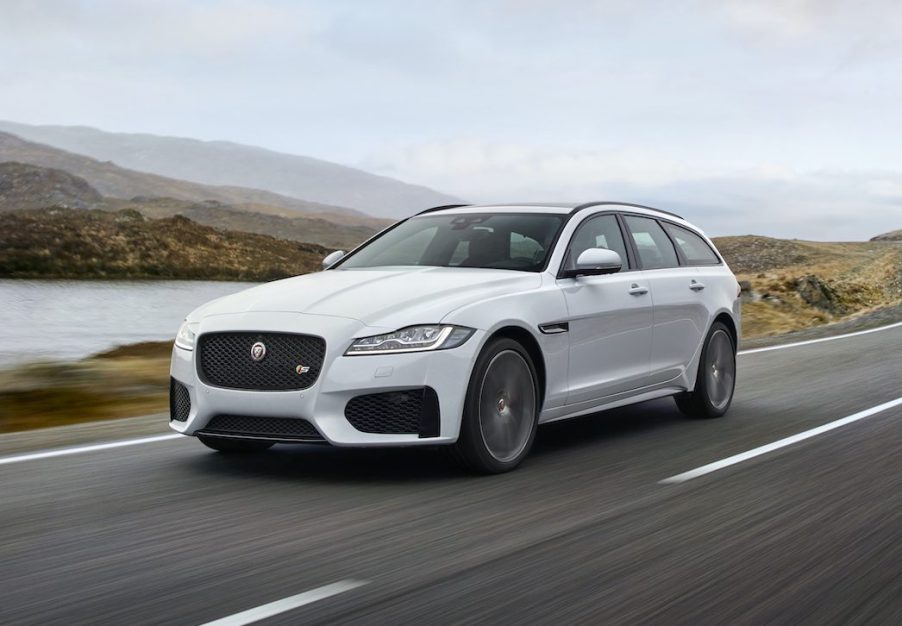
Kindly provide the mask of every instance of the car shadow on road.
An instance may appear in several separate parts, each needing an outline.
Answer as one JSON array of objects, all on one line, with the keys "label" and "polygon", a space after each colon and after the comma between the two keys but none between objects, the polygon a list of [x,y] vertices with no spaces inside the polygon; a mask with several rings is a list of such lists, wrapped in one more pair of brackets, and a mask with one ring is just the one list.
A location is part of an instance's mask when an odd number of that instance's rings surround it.
[{"label": "car shadow on road", "polygon": [[[181,459],[191,467],[184,471],[205,473],[223,478],[236,477],[255,477],[292,481],[326,483],[385,483],[408,484],[412,483],[499,479],[503,477],[482,477],[471,474],[460,468],[440,447],[382,448],[339,448],[326,445],[301,445],[278,445],[264,452],[240,455],[226,455],[198,448],[196,455]],[[674,427],[685,421],[668,398],[597,413],[586,416],[540,426],[531,454],[517,474],[542,470],[542,466],[591,447],[602,455],[606,447],[619,445],[623,438],[641,437],[648,432]]]}]

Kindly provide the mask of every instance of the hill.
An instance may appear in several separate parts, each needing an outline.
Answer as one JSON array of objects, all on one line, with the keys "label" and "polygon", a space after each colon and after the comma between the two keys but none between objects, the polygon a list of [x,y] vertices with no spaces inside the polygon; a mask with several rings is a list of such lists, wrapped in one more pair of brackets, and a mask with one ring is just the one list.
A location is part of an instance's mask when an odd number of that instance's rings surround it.
[{"label": "hill", "polygon": [[367,223],[373,218],[343,207],[317,203],[279,195],[267,191],[231,186],[212,186],[141,172],[120,167],[110,162],[102,162],[92,158],[25,140],[11,134],[0,132],[0,161],[12,161],[66,171],[85,180],[102,195],[122,199],[130,199],[134,197],[167,197],[190,202],[213,200],[232,205],[239,209],[248,208],[256,212],[295,216],[299,214],[307,214],[341,223]]},{"label": "hill", "polygon": [[896,230],[889,232],[885,233],[876,236],[870,239],[870,241],[902,241],[902,230]]},{"label": "hill", "polygon": [[152,220],[133,210],[113,212],[59,208],[0,213],[0,278],[149,278],[266,281],[318,270],[323,256],[330,251],[318,245],[299,243],[262,235],[219,230],[198,224],[182,216]]},{"label": "hill", "polygon": [[89,208],[102,201],[102,196],[83,179],[62,170],[38,167],[16,162],[2,162],[0,166],[0,211],[19,209],[43,208],[49,206],[59,206],[73,208]]},{"label": "hill", "polygon": [[[142,134],[113,133],[82,126],[34,126],[9,122],[0,122],[0,130],[26,139],[144,172],[210,185],[254,188],[309,201],[351,207],[382,218],[401,218],[427,207],[459,202],[456,198],[421,186],[413,185],[353,168],[309,157],[282,153],[251,146],[223,141],[202,141],[193,139]],[[115,195],[98,186],[107,195]]]},{"label": "hill", "polygon": [[233,230],[270,235],[278,238],[314,243],[334,248],[350,249],[386,225],[385,221],[372,218],[346,219],[346,223],[318,217],[318,213],[307,214],[303,217],[284,216],[239,209],[235,206],[212,200],[196,202],[166,198],[144,197],[139,196],[128,200],[105,198],[85,180],[62,170],[12,162],[0,163],[0,211],[55,207],[114,210],[134,209],[151,218],[157,218],[183,215],[199,223],[223,230]]},{"label": "hill", "polygon": [[134,209],[151,219],[181,215],[201,224],[219,229],[261,234],[294,241],[315,243],[333,249],[349,250],[368,238],[389,223],[375,219],[358,224],[342,224],[312,216],[308,217],[287,217],[237,209],[233,206],[213,201],[194,203],[180,201],[168,198],[137,198],[130,201],[120,201],[108,199],[98,207],[108,210]]},{"label": "hill", "polygon": [[714,238],[715,243],[745,289],[743,300],[743,334],[748,337],[770,335],[814,326],[856,316],[868,311],[902,302],[902,247],[879,242],[856,242],[834,243],[775,239],[757,236]]}]

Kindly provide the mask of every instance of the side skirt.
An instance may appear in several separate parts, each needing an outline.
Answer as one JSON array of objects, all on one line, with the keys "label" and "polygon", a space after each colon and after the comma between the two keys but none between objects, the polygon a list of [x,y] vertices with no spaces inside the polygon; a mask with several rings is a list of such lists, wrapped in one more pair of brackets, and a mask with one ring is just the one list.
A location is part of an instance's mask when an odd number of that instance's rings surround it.
[{"label": "side skirt", "polygon": [[671,383],[651,389],[633,391],[628,394],[621,394],[604,398],[597,402],[559,407],[543,411],[538,423],[550,423],[619,407],[670,396],[683,392],[686,388],[679,386],[675,386]]}]

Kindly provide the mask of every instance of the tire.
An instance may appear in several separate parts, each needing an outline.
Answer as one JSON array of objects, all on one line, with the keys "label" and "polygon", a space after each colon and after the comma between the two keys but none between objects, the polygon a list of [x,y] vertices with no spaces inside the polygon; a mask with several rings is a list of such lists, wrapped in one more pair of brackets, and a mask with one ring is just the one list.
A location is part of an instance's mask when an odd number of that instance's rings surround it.
[{"label": "tire", "polygon": [[236,439],[220,437],[214,437],[199,435],[196,437],[206,446],[216,451],[228,454],[235,454],[261,452],[273,446],[274,442],[243,439]]},{"label": "tire", "polygon": [[724,415],[731,405],[735,388],[736,374],[736,347],[729,329],[722,322],[715,322],[709,331],[702,351],[694,390],[674,396],[677,406],[681,412],[690,417],[703,419],[720,417]]},{"label": "tire", "polygon": [[527,351],[516,341],[506,338],[499,338],[489,342],[478,357],[469,382],[458,441],[451,448],[451,454],[464,468],[478,473],[489,474],[507,472],[517,467],[528,454],[534,441],[540,409],[540,395],[535,367]]}]

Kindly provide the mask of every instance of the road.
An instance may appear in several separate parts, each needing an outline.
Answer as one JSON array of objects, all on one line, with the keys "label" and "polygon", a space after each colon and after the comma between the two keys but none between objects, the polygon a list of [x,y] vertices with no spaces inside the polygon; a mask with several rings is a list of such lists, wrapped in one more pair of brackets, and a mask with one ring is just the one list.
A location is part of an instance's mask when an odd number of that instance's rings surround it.
[{"label": "road", "polygon": [[[661,481],[902,397],[902,326],[847,338],[739,356],[738,394],[727,418],[697,422],[682,418],[668,399],[542,427],[532,456],[514,473],[490,477],[466,476],[432,450],[345,450],[316,446],[278,446],[261,455],[232,459],[205,450],[196,440],[178,439],[0,465],[0,623],[200,624],[313,591],[259,624],[336,623],[750,623],[902,623],[902,404],[755,457],[676,484]],[[322,588],[341,581],[360,581],[330,595]]]}]

